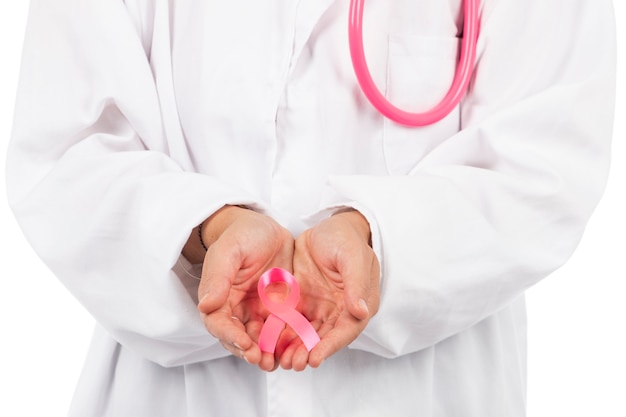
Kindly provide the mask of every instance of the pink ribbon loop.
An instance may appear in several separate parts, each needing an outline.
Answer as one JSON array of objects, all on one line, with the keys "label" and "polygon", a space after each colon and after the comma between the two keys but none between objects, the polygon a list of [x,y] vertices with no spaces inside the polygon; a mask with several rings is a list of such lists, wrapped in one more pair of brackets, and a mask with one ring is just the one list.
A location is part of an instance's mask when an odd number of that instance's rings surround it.
[{"label": "pink ribbon loop", "polygon": [[[293,328],[305,345],[308,351],[311,351],[316,344],[321,340],[311,324],[304,316],[295,309],[300,297],[300,288],[294,276],[284,269],[278,268],[272,268],[264,273],[259,280],[257,289],[261,301],[264,305],[271,313],[263,325],[259,338],[259,347],[263,352],[274,353],[279,336],[286,324]],[[266,287],[275,282],[283,282],[287,284],[289,288],[289,293],[286,299],[281,303],[277,303],[269,299],[265,292]]]}]

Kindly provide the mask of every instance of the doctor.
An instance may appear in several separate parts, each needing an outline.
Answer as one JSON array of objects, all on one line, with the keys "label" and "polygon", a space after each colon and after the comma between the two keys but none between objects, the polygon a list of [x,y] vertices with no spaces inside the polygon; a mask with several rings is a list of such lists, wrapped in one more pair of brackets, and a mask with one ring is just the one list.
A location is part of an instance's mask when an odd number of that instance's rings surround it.
[{"label": "doctor", "polygon": [[[524,291],[564,263],[572,253],[603,190],[608,168],[614,96],[615,58],[613,14],[610,0],[481,0],[476,66],[465,98],[446,118],[427,127],[411,128],[387,120],[371,106],[356,83],[347,42],[348,0],[255,1],[63,0],[55,2],[32,0],[12,139],[7,164],[9,199],[18,221],[34,249],[99,322],[69,416],[320,416],[521,417],[525,415],[525,330]],[[398,106],[418,111],[432,107],[446,92],[454,75],[463,18],[461,0],[367,1],[363,33],[369,66],[379,88]],[[309,353],[289,328],[282,333],[275,354],[262,353],[255,342],[267,313],[255,295],[259,275],[272,266],[292,271],[302,286],[299,308],[318,330],[322,341]]]}]

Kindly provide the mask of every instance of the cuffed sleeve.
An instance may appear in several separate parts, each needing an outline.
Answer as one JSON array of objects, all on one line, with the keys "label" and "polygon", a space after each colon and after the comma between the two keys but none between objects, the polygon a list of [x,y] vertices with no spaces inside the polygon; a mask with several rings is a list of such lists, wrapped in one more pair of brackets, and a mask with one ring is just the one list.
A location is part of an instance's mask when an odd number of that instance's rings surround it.
[{"label": "cuffed sleeve", "polygon": [[583,234],[585,226],[604,189],[609,166],[615,87],[615,45],[611,3],[607,1],[562,1],[547,3],[541,1],[521,2],[512,1],[492,2],[482,10],[478,58],[473,82],[461,110],[461,130],[431,151],[405,176],[338,176],[330,178],[331,192],[363,206],[377,222],[384,255],[381,310],[351,347],[390,357],[416,352],[471,327],[507,305],[529,287],[551,273],[569,258]]},{"label": "cuffed sleeve", "polygon": [[31,5],[7,169],[9,201],[20,225],[35,250],[52,271],[117,342],[165,366],[212,359],[227,354],[205,330],[196,308],[195,283],[177,266],[181,250],[193,227],[226,203],[253,203],[254,199],[244,191],[206,175],[195,173],[189,159],[176,149],[185,147],[184,137],[170,138],[163,125],[161,104],[146,50],[146,41],[135,28],[123,1],[63,1],[51,2],[34,0]]}]

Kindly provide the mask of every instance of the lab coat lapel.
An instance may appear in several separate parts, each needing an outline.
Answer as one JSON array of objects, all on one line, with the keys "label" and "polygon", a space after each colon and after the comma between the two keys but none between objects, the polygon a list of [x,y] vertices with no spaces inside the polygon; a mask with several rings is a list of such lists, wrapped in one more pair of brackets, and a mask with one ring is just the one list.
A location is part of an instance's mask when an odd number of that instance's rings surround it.
[{"label": "lab coat lapel", "polygon": [[[294,46],[293,51],[292,63],[296,63],[300,56],[312,33],[320,19],[324,14],[337,0],[300,0],[297,9],[295,28]],[[347,24],[347,15],[346,17],[346,26]]]}]

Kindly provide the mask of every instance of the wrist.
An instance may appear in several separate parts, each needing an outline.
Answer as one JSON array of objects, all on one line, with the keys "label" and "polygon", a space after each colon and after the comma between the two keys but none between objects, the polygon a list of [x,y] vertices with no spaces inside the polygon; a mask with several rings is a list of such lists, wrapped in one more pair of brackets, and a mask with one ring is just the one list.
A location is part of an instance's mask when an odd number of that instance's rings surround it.
[{"label": "wrist", "polygon": [[182,254],[191,264],[197,264],[202,263],[209,247],[234,220],[236,216],[246,209],[242,206],[236,206],[226,205],[217,211],[199,225],[193,228],[187,241],[182,250]]},{"label": "wrist", "polygon": [[200,224],[198,231],[199,239],[205,250],[209,248],[232,223],[243,213],[247,212],[249,209],[244,206],[234,205],[225,205]]},{"label": "wrist", "polygon": [[332,215],[335,216],[340,216],[350,223],[356,231],[371,248],[372,246],[372,236],[369,222],[363,214],[354,208],[348,207],[337,212]]}]

